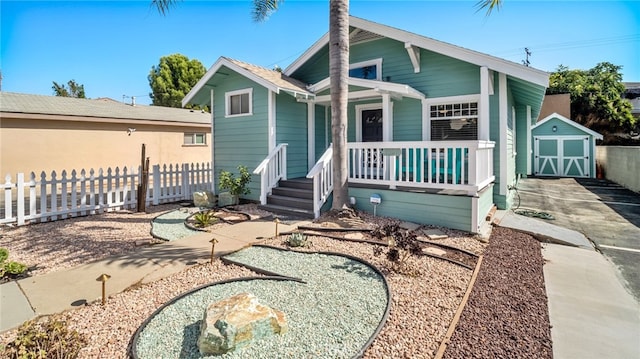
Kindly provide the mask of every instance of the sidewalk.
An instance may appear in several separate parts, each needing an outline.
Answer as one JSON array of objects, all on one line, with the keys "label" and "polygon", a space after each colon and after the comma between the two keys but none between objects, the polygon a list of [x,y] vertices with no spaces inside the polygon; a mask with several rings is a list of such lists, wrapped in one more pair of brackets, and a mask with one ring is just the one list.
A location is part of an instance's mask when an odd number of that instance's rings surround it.
[{"label": "sidewalk", "polygon": [[[275,225],[272,221],[254,220],[220,228],[210,233],[204,232],[177,240],[141,248],[133,252],[111,257],[67,270],[42,275],[0,285],[0,332],[19,326],[23,322],[39,315],[56,313],[92,302],[101,298],[101,284],[95,280],[103,273],[111,276],[106,285],[107,296],[119,293],[133,285],[152,282],[183,270],[187,267],[210,261],[211,245],[210,240],[215,237],[218,241],[215,247],[216,255],[220,256],[240,249],[275,235]],[[290,224],[280,223],[278,229],[281,232],[293,230],[298,224]]]},{"label": "sidewalk", "polygon": [[543,242],[551,242],[542,244],[542,255],[546,262],[543,269],[548,303],[554,359],[640,358],[640,305],[623,286],[617,269],[598,252],[593,247],[586,237],[580,233],[550,224],[537,219],[517,215],[509,211],[498,211],[495,218],[498,225],[531,234]]}]

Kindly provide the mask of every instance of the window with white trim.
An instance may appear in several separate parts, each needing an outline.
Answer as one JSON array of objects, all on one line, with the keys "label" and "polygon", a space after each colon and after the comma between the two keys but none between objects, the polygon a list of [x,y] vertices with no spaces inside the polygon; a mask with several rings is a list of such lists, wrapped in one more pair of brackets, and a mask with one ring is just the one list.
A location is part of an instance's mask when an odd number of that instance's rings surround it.
[{"label": "window with white trim", "polygon": [[349,69],[349,77],[365,79],[374,80],[382,80],[382,58],[366,61],[350,64]]},{"label": "window with white trim", "polygon": [[252,115],[252,88],[238,90],[225,93],[225,117],[239,116]]},{"label": "window with white trim", "polygon": [[199,145],[206,145],[206,133],[185,133],[184,136],[184,143],[182,143],[186,146]]},{"label": "window with white trim", "polygon": [[463,102],[429,105],[429,112],[431,136],[431,141],[448,140],[478,140],[478,101],[467,102]]}]

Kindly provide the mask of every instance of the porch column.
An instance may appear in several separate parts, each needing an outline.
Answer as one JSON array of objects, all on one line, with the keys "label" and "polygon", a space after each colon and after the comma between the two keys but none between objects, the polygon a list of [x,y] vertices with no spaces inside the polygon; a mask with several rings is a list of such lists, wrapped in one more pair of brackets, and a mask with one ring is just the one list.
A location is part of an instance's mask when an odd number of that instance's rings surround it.
[{"label": "porch column", "polygon": [[383,141],[392,141],[393,135],[393,118],[392,116],[390,96],[387,92],[382,95],[382,107],[383,129]]},{"label": "porch column", "polygon": [[270,153],[276,146],[276,103],[275,94],[272,90],[268,90],[267,98],[268,102],[267,104],[268,106],[268,148],[267,153]]},{"label": "porch column", "polygon": [[307,102],[307,115],[308,137],[307,141],[308,145],[308,165],[307,172],[314,166],[315,162],[315,103],[311,102]]},{"label": "porch column", "polygon": [[527,175],[531,176],[532,172],[532,135],[531,131],[532,121],[532,117],[531,106],[527,105],[526,108],[526,167]]},{"label": "porch column", "polygon": [[498,194],[503,195],[507,195],[508,167],[507,141],[508,123],[508,108],[507,85],[507,81],[506,74],[500,72],[499,77],[499,143],[498,147],[500,163],[499,174],[499,183]]},{"label": "porch column", "polygon": [[480,95],[479,112],[478,135],[478,140],[490,140],[490,110],[489,105],[490,85],[490,81],[489,70],[486,66],[480,67]]}]

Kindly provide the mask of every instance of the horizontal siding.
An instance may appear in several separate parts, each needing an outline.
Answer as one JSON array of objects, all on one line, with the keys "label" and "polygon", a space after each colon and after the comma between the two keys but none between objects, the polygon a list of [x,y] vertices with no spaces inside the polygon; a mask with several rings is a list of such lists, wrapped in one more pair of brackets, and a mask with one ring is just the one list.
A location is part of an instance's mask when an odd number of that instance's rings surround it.
[{"label": "horizontal siding", "polygon": [[490,185],[484,190],[479,193],[478,204],[478,221],[477,225],[480,227],[484,222],[486,217],[490,211],[494,204],[493,197],[493,185]]},{"label": "horizontal siding", "polygon": [[[237,165],[245,165],[251,173],[268,153],[267,110],[267,89],[227,69],[229,75],[222,84],[215,89],[214,109],[215,115],[215,147],[214,152],[216,180],[216,190],[219,183],[219,173],[223,170],[229,171],[237,175]],[[253,108],[253,115],[225,118],[225,92],[237,90],[246,88],[253,88],[252,104]],[[253,175],[249,187],[252,193],[242,197],[253,200],[258,200],[260,193],[260,176]]]},{"label": "horizontal siding", "polygon": [[316,105],[315,108],[315,160],[317,161],[323,154],[331,142],[331,136],[330,121],[325,121],[325,108],[328,114],[329,109],[324,106],[320,106]]},{"label": "horizontal siding", "polygon": [[468,231],[471,226],[471,197],[461,196],[453,196],[375,189],[357,188],[349,187],[349,195],[356,198],[356,207],[360,210],[373,213],[373,206],[369,201],[371,195],[375,193],[380,195],[382,202],[377,208],[377,215],[391,217],[422,224],[440,226]]},{"label": "horizontal siding", "polygon": [[517,140],[516,142],[517,146],[516,150],[517,154],[516,161],[516,173],[524,175],[528,174],[527,173],[527,158],[530,154],[527,153],[527,142],[533,140],[527,137],[527,115],[526,106],[516,106],[516,119],[517,123],[516,130]]},{"label": "horizontal siding", "polygon": [[307,172],[307,153],[308,149],[307,144],[307,121],[307,104],[303,103],[297,102],[293,96],[285,93],[280,93],[276,99],[276,143],[287,143],[287,174],[288,178],[296,178],[306,176]]},{"label": "horizontal siding", "polygon": [[[532,136],[565,136],[569,135],[584,136],[589,136],[587,133],[574,126],[569,125],[563,121],[553,118],[543,124],[539,126],[532,130]],[[557,131],[553,133],[553,126],[557,126]]]},{"label": "horizontal siding", "polygon": [[422,102],[419,100],[406,98],[401,101],[394,101],[393,106],[393,137],[395,141],[422,141]]}]

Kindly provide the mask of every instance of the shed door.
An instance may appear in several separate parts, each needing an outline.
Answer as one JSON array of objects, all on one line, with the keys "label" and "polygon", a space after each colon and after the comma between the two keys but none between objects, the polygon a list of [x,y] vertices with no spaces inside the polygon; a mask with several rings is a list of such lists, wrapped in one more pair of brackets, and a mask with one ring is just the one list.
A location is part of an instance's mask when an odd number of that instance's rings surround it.
[{"label": "shed door", "polygon": [[535,175],[542,176],[577,177],[590,177],[589,136],[534,136],[534,157]]}]

